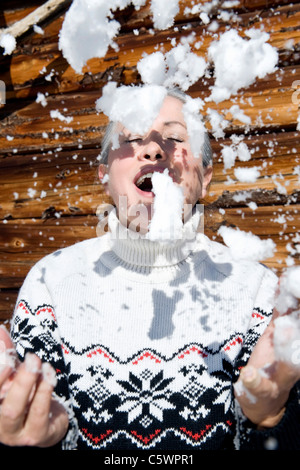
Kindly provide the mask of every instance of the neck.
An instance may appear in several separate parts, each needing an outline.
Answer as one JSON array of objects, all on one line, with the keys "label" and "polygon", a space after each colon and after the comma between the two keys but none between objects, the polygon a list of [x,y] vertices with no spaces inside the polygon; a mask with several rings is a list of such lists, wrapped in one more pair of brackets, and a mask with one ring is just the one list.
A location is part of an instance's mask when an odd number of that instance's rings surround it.
[{"label": "neck", "polygon": [[117,217],[114,209],[109,215],[108,223],[111,234],[112,250],[123,262],[132,266],[147,267],[164,267],[176,265],[186,259],[195,247],[197,231],[201,214],[197,210],[183,226],[181,236],[177,239],[171,241],[151,240],[147,238],[147,234],[141,234],[133,231],[122,225]]}]

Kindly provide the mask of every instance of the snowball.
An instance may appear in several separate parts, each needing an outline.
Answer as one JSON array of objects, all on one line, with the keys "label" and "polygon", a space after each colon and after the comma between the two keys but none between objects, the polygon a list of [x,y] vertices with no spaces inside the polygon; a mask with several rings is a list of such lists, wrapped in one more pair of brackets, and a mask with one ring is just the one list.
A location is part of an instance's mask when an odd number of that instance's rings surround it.
[{"label": "snowball", "polygon": [[102,97],[96,101],[96,108],[99,112],[103,112],[108,116],[111,121],[120,122],[128,129],[132,132],[142,135],[148,130],[158,114],[168,91],[163,87],[156,85],[132,86],[134,87],[123,86],[117,87],[116,82],[109,82],[103,89]]},{"label": "snowball", "polygon": [[276,246],[272,239],[263,240],[250,232],[245,232],[238,229],[234,229],[230,227],[221,226],[218,232],[222,237],[225,243],[230,250],[233,259],[238,260],[260,261],[267,258],[271,257],[273,254]]},{"label": "snowball", "polygon": [[240,167],[234,169],[234,174],[237,179],[241,182],[252,183],[254,183],[260,175],[260,170],[256,167],[244,168]]},{"label": "snowball", "polygon": [[94,57],[103,57],[107,52],[109,46],[113,44],[113,39],[119,31],[120,27],[120,23],[108,17],[112,14],[110,10],[117,7],[119,2],[115,0],[108,2],[105,0],[99,0],[96,2],[93,0],[74,0],[66,14],[59,36],[59,47],[64,57],[76,72],[81,73],[81,70],[88,60]]},{"label": "snowball", "polygon": [[34,197],[36,193],[36,190],[32,188],[28,188],[27,192],[29,197],[31,198],[35,198]]},{"label": "snowball", "polygon": [[44,35],[44,31],[41,27],[37,25],[33,25],[33,29],[35,33],[42,35]]},{"label": "snowball", "polygon": [[48,105],[47,100],[44,94],[40,92],[38,92],[36,100],[37,103],[42,103],[40,104],[44,107]]},{"label": "snowball", "polygon": [[152,181],[153,191],[155,195],[153,211],[153,216],[149,225],[149,231],[145,237],[153,241],[168,242],[166,241],[181,239],[183,234],[183,222],[182,222],[184,198],[182,189],[174,183],[168,172],[167,168],[163,173],[155,172],[152,177]]},{"label": "snowball", "polygon": [[239,121],[248,125],[250,125],[251,121],[251,119],[250,117],[245,115],[243,109],[242,111],[238,105],[233,105],[229,110],[229,111],[235,119],[239,120]]},{"label": "snowball", "polygon": [[204,75],[206,68],[206,63],[204,59],[191,51],[188,44],[181,44],[173,48],[166,54],[166,60],[168,69],[168,73],[164,85],[169,87],[178,85],[182,90],[186,91],[191,85],[195,83]]},{"label": "snowball", "polygon": [[209,15],[208,17],[207,13],[203,12],[201,14],[200,12],[200,17],[201,21],[205,24],[209,24],[210,20]]},{"label": "snowball", "polygon": [[137,67],[142,79],[145,84],[153,84],[160,85],[171,88],[171,87],[178,86],[184,91],[185,91],[202,77],[206,69],[206,63],[204,59],[191,51],[189,44],[180,44],[165,54],[159,51],[145,56],[138,62]]},{"label": "snowball", "polygon": [[152,11],[154,27],[163,30],[168,28],[173,25],[175,16],[179,13],[179,0],[151,0],[151,11]]},{"label": "snowball", "polygon": [[221,155],[223,159],[224,167],[225,170],[229,169],[234,165],[236,157],[236,151],[233,146],[224,146],[221,151]]},{"label": "snowball", "polygon": [[3,34],[0,38],[0,45],[4,50],[3,55],[8,55],[12,54],[12,53],[16,47],[16,39],[11,34],[7,33],[5,34]]},{"label": "snowball", "polygon": [[[118,9],[122,10],[132,3],[137,10],[147,2],[145,0],[103,0],[74,0],[66,14],[59,36],[59,47],[64,57],[76,72],[81,73],[82,69],[89,59],[97,57],[101,58],[105,56],[109,47],[117,48],[114,38],[118,33],[121,26],[119,22],[113,18],[113,12]],[[154,26],[159,29],[165,29],[171,26],[174,22],[174,18],[179,11],[178,0],[152,0],[151,5],[151,10],[153,17]]]},{"label": "snowball", "polygon": [[298,299],[300,299],[300,266],[297,266],[288,268],[282,276],[280,280],[279,292],[276,299],[275,306],[277,310],[280,314],[286,313],[288,309],[293,309],[297,308],[298,304]]},{"label": "snowball", "polygon": [[247,145],[243,142],[240,142],[237,147],[237,154],[240,161],[247,161],[251,159],[251,155]]},{"label": "snowball", "polygon": [[137,69],[142,79],[143,83],[148,84],[152,84],[159,85],[163,86],[167,73],[165,57],[163,53],[158,51],[148,55],[146,55],[138,61],[137,65]]},{"label": "snowball", "polygon": [[211,131],[214,136],[216,139],[225,137],[225,133],[224,130],[227,126],[228,125],[228,121],[220,114],[215,110],[208,107],[207,112],[208,118],[212,129]]},{"label": "snowball", "polygon": [[231,29],[223,34],[218,41],[213,41],[208,50],[208,55],[214,64],[215,70],[215,82],[212,88],[212,93],[208,99],[217,103],[230,98],[231,94],[236,94],[239,89],[246,87],[253,83],[257,77],[262,78],[269,73],[274,72],[278,61],[278,54],[274,47],[266,43],[269,38],[268,34],[258,30],[252,29],[246,32],[249,39],[244,39],[238,35],[236,30]]},{"label": "snowball", "polygon": [[51,110],[50,113],[51,118],[54,119],[58,119],[65,122],[69,123],[74,119],[71,116],[67,117],[61,114],[59,110]]},{"label": "snowball", "polygon": [[250,191],[242,191],[232,195],[233,199],[233,200],[237,202],[246,201],[252,197],[252,192]]},{"label": "snowball", "polygon": [[[251,159],[251,155],[249,150],[247,146],[244,142],[240,142],[242,137],[233,135],[232,134],[231,139],[233,141],[231,145],[224,145],[221,151],[221,155],[223,159],[224,165],[224,170],[230,169],[235,163],[235,159],[238,157],[240,161],[247,161]],[[245,171],[238,171],[236,177],[242,181],[243,177],[247,179],[247,175],[249,178],[251,172]],[[253,180],[254,176],[258,177],[257,172],[253,172],[251,180]]]}]

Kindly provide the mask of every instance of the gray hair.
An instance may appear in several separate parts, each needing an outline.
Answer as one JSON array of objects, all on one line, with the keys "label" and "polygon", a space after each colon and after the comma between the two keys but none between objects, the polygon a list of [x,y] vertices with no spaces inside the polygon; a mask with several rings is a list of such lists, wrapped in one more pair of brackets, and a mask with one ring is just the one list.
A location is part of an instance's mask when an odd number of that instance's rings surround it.
[{"label": "gray hair", "polygon": [[[112,141],[116,123],[112,121],[110,121],[106,129],[106,131],[103,137],[101,146],[100,163],[107,164],[109,151],[111,146]],[[209,136],[207,131],[205,131],[204,136],[204,141],[202,151],[202,161],[203,167],[208,167],[206,166],[212,165],[213,160],[212,155],[212,150]],[[170,96],[176,98],[184,103],[186,103],[188,95],[178,88],[172,88],[167,90],[167,96]]]}]

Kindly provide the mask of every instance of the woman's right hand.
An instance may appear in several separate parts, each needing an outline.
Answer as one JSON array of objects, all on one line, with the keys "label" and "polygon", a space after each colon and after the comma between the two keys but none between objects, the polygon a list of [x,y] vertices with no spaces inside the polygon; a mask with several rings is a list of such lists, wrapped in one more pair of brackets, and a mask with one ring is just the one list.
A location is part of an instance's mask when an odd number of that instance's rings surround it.
[{"label": "woman's right hand", "polygon": [[27,353],[23,364],[17,361],[12,341],[6,329],[1,326],[0,331],[0,443],[10,446],[24,446],[47,447],[53,446],[63,439],[68,429],[68,416],[64,407],[53,398],[52,394],[55,383],[55,372],[49,364],[43,364],[36,354]]}]

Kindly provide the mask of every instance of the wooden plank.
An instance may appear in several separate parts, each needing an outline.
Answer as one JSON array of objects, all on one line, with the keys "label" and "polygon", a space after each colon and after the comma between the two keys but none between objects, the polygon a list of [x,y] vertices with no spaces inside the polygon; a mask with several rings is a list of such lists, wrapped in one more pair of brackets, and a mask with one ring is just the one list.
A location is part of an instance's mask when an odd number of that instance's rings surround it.
[{"label": "wooden plank", "polygon": [[0,289],[0,324],[5,325],[9,330],[9,320],[11,317],[13,313],[15,304],[17,299],[18,291],[19,290],[14,290],[10,289],[12,290],[7,290],[1,291]]},{"label": "wooden plank", "polygon": [[0,237],[0,244],[1,248],[0,255],[1,260],[0,269],[0,288],[4,289],[19,288],[32,265],[47,254],[85,239],[96,237],[98,220],[97,216],[89,216],[85,217],[77,216],[64,217],[58,219],[54,216],[45,220],[37,219],[26,219],[15,221],[10,220],[1,228]]}]

